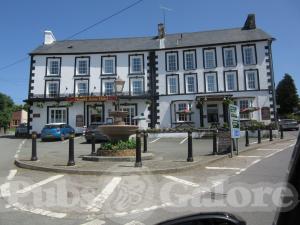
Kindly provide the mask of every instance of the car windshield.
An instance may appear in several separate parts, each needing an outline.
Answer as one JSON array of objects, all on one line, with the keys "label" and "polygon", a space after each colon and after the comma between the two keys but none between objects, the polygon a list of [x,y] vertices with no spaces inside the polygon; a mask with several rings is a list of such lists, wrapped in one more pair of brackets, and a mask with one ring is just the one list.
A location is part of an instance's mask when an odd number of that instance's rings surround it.
[{"label": "car windshield", "polygon": [[296,122],[296,120],[290,119],[285,119],[281,121],[284,123],[291,123]]},{"label": "car windshield", "polygon": [[50,125],[46,125],[45,124],[44,129],[50,129],[57,128],[61,128],[62,126],[63,125],[55,124],[48,124]]}]

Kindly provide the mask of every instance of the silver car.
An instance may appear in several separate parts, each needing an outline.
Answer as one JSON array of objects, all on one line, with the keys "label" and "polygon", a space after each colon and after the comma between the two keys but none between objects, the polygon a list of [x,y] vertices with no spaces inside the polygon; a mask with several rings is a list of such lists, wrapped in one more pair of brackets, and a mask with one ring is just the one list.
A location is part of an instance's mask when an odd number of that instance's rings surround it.
[{"label": "silver car", "polygon": [[284,130],[299,130],[299,126],[296,120],[292,119],[283,119],[279,121],[279,125],[283,127],[281,128]]}]

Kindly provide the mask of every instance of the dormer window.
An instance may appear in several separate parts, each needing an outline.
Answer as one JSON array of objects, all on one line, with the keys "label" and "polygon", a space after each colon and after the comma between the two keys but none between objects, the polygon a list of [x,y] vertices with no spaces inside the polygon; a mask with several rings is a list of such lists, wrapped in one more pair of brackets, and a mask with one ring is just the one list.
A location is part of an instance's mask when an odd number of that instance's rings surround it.
[{"label": "dormer window", "polygon": [[80,76],[85,75],[89,75],[89,57],[76,57],[76,62],[75,75]]}]

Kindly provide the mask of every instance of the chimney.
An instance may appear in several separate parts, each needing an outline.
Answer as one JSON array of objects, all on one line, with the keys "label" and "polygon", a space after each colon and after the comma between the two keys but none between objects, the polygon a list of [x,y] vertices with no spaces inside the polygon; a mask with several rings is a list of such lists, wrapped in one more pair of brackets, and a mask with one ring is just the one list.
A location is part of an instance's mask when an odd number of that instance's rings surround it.
[{"label": "chimney", "polygon": [[49,45],[56,41],[56,40],[52,32],[53,31],[49,31],[47,30],[45,31],[44,32],[44,45]]},{"label": "chimney", "polygon": [[242,29],[243,30],[249,30],[256,29],[255,16],[255,14],[248,14],[247,20],[246,20],[244,25]]},{"label": "chimney", "polygon": [[158,26],[158,38],[161,39],[165,37],[165,27],[163,23],[159,23]]}]

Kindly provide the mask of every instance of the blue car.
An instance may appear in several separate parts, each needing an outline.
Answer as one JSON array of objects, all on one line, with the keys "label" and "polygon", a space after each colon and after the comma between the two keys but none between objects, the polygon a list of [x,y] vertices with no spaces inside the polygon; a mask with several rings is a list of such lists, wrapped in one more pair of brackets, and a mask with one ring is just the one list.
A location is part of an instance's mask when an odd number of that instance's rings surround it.
[{"label": "blue car", "polygon": [[54,123],[50,124],[46,124],[42,130],[41,133],[41,139],[42,141],[51,140],[61,140],[63,141],[64,139],[69,137],[71,133],[74,133],[75,131],[70,125],[63,123]]}]

